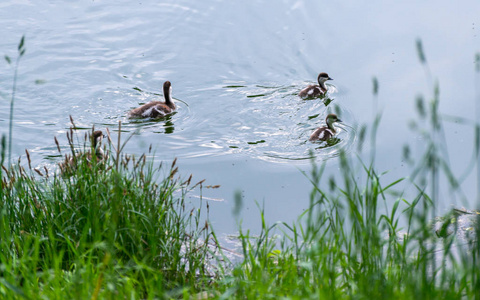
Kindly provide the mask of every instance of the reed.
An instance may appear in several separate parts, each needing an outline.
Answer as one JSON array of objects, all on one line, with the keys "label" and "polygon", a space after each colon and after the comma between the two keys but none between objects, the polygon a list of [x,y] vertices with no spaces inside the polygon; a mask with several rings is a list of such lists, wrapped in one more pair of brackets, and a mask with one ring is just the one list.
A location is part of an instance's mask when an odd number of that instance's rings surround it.
[{"label": "reed", "polygon": [[[20,60],[24,55],[26,51],[25,44],[25,36],[22,36],[17,48],[18,52],[17,59],[16,57],[14,69],[13,84],[12,88],[10,105],[9,122],[8,146],[8,162],[11,163],[12,142],[13,128],[14,104],[15,100],[15,96],[17,88],[18,69]],[[3,56],[9,65],[12,64],[12,59],[7,55]]]}]

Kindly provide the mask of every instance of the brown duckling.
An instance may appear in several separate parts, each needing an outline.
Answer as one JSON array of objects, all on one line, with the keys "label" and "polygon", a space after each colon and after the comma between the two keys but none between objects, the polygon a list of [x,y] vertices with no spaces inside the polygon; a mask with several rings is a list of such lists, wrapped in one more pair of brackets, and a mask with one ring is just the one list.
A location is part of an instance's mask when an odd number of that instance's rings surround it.
[{"label": "brown duckling", "polygon": [[326,141],[335,136],[336,132],[334,125],[335,122],[342,122],[337,116],[336,114],[329,114],[326,118],[326,122],[327,126],[320,127],[315,130],[311,135],[309,139],[309,141]]},{"label": "brown duckling", "polygon": [[84,152],[80,152],[73,156],[70,155],[65,157],[65,161],[59,164],[60,170],[62,175],[67,175],[74,171],[79,160],[85,159],[90,165],[93,159],[97,164],[102,162],[107,158],[102,148],[103,133],[99,129],[90,136],[92,147],[95,151],[95,155],[93,157],[91,151]]},{"label": "brown duckling", "polygon": [[318,77],[317,80],[319,84],[317,85],[310,85],[300,91],[299,95],[300,97],[305,99],[310,98],[315,98],[323,95],[327,92],[327,88],[325,84],[326,80],[333,80],[327,73],[321,72]]},{"label": "brown duckling", "polygon": [[163,117],[171,113],[176,110],[176,106],[172,100],[171,95],[171,91],[172,89],[170,81],[166,81],[163,86],[163,90],[165,102],[157,101],[152,101],[130,111],[128,116],[131,118],[158,118]]}]

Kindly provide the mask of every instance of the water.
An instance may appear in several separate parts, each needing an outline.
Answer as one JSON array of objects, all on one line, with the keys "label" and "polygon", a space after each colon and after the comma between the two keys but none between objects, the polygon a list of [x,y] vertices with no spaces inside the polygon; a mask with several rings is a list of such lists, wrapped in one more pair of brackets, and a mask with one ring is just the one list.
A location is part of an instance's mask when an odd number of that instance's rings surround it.
[{"label": "water", "polygon": [[[114,5],[98,1],[67,3],[55,1],[23,1],[5,0],[0,6],[0,51],[15,59],[18,40],[25,33],[27,53],[20,63],[13,140],[13,157],[23,155],[28,148],[36,165],[54,168],[58,159],[53,137],[58,136],[62,147],[67,147],[65,133],[70,127],[70,114],[79,127],[115,130],[121,120],[125,134],[134,134],[125,150],[130,153],[143,154],[152,145],[155,160],[169,162],[178,156],[181,173],[187,177],[191,172],[196,180],[206,179],[205,185],[221,185],[218,189],[203,188],[202,194],[210,203],[210,219],[219,233],[235,233],[238,220],[232,216],[234,192],[241,191],[244,201],[241,218],[244,227],[257,228],[259,223],[258,204],[265,207],[268,222],[293,221],[307,207],[311,185],[301,171],[310,172],[309,153],[313,149],[317,161],[327,161],[327,174],[338,174],[338,153],[341,148],[357,155],[358,125],[366,123],[371,124],[373,114],[372,77],[379,78],[378,108],[383,114],[377,140],[377,165],[380,171],[388,171],[386,181],[409,175],[409,169],[401,159],[403,145],[409,143],[419,150],[424,142],[408,128],[408,121],[417,118],[414,101],[417,95],[431,96],[433,81],[418,62],[414,40],[422,38],[432,77],[441,83],[441,112],[474,120],[475,78],[473,61],[475,52],[480,51],[478,32],[480,2],[471,0],[460,5],[444,1],[408,2],[372,1],[367,4],[302,1],[248,1],[232,3],[228,1],[116,1]],[[173,95],[179,107],[178,112],[165,120],[129,120],[126,115],[131,108],[159,98],[164,80],[172,81]],[[468,167],[473,146],[473,129],[458,123],[450,123],[445,130],[454,173],[460,174]],[[344,122],[340,127],[340,144],[322,149],[306,141],[313,129],[321,125],[328,112],[338,112]],[[329,96],[333,101],[326,107],[320,100],[304,101],[295,96],[300,89],[313,82],[322,70],[332,77]],[[0,69],[0,133],[8,132],[9,95],[13,71],[5,62]],[[468,204],[446,196],[439,200],[441,206],[474,206],[476,178],[470,175],[463,185]],[[198,201],[198,190],[192,194],[191,202]]]}]

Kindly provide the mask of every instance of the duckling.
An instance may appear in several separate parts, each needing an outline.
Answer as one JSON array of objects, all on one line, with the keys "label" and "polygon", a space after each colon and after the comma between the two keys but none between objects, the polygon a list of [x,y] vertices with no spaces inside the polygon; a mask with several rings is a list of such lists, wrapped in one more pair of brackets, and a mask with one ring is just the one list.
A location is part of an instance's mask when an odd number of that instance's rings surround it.
[{"label": "duckling", "polygon": [[321,72],[323,73],[320,73],[317,80],[319,84],[320,85],[310,85],[300,91],[298,95],[302,98],[306,99],[307,98],[315,98],[323,95],[327,92],[327,88],[325,84],[326,80],[333,80],[327,73]]},{"label": "duckling", "polygon": [[171,95],[171,91],[172,89],[170,81],[166,81],[163,86],[163,89],[165,102],[157,101],[152,101],[130,111],[128,116],[131,118],[156,118],[163,117],[175,111],[176,106],[172,100]]},{"label": "duckling", "polygon": [[[74,157],[70,155],[71,156],[66,156],[65,161],[59,164],[60,170],[62,175],[69,175],[76,169],[76,165],[78,161],[84,159],[90,164],[93,158],[92,153],[89,151],[85,152],[81,152],[77,153]],[[94,131],[90,138],[91,138],[92,147],[95,151],[95,159],[94,159],[96,163],[102,163],[107,158],[102,148],[103,133],[99,130],[96,131]]]},{"label": "duckling", "polygon": [[[106,156],[102,148],[102,143],[104,135],[103,135],[102,131],[98,130],[93,132],[93,136],[91,138],[93,149],[95,149],[95,154],[97,158],[97,161],[101,161],[105,159],[107,157]],[[89,154],[89,153],[90,152],[86,153]]]},{"label": "duckling", "polygon": [[312,134],[309,139],[309,141],[326,141],[335,136],[336,132],[335,128],[333,124],[336,122],[342,122],[337,116],[336,114],[329,114],[326,118],[326,122],[327,126],[320,127],[315,130]]}]

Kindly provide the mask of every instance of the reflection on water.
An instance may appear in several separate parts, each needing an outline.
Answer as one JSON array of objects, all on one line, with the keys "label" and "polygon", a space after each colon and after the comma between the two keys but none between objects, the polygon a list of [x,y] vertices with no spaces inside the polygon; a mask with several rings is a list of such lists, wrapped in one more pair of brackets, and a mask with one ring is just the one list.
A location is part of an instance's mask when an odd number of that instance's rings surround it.
[{"label": "reflection on water", "polygon": [[175,116],[178,112],[176,111],[172,113],[160,118],[130,118],[127,122],[123,123],[125,128],[129,128],[128,132],[132,128],[137,129],[140,133],[140,129],[151,129],[152,132],[159,133],[170,134],[174,133],[175,129],[174,120],[175,122]]}]

